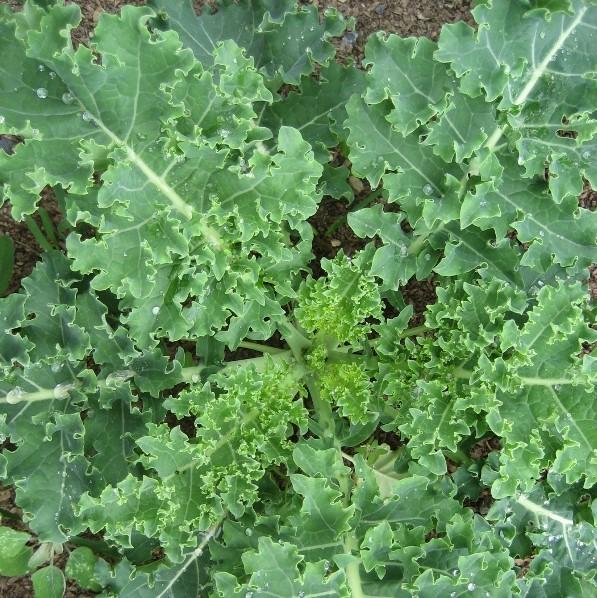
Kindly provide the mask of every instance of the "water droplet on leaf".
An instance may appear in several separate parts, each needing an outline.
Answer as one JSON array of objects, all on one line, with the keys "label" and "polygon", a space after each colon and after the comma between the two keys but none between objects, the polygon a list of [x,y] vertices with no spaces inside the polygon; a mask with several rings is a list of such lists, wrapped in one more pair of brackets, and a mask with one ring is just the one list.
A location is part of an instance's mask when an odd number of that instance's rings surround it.
[{"label": "water droplet on leaf", "polygon": [[36,94],[40,99],[44,99],[48,97],[48,92],[46,88],[41,87],[36,90]]},{"label": "water droplet on leaf", "polygon": [[428,184],[426,184],[423,188],[423,192],[427,195],[429,196],[433,194],[433,189],[432,185]]},{"label": "water droplet on leaf", "polygon": [[152,308],[152,311],[153,315],[158,315],[160,311],[160,307],[158,306],[156,306]]},{"label": "water droplet on leaf", "polygon": [[55,386],[53,393],[55,399],[63,399],[68,397],[70,390],[72,390],[72,385],[63,384],[59,384]]},{"label": "water droplet on leaf", "polygon": [[17,386],[6,394],[6,400],[9,404],[13,404],[18,403],[21,399],[23,395],[23,393],[22,389],[18,386]]},{"label": "water droplet on leaf", "polygon": [[67,105],[72,103],[74,100],[74,96],[69,92],[65,92],[62,96],[62,102]]}]

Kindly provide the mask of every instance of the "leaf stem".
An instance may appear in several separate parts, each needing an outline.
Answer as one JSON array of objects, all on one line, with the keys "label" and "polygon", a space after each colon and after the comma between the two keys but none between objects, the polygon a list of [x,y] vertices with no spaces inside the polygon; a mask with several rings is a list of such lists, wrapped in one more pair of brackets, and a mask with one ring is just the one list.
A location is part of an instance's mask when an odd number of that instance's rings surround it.
[{"label": "leaf stem", "polygon": [[54,225],[46,209],[40,206],[38,209],[38,213],[45,231],[48,239],[54,247],[58,248],[58,240],[56,234]]},{"label": "leaf stem", "polygon": [[[367,598],[363,589],[360,572],[360,565],[361,559],[353,555],[353,550],[358,551],[359,547],[358,540],[352,532],[348,532],[345,537],[344,542],[344,549],[350,558],[350,560],[345,568],[347,581],[352,598]],[[349,474],[342,476],[339,480],[340,490],[344,496],[344,502],[345,506],[349,506],[351,499],[352,487],[353,481]],[[341,454],[344,458],[344,453],[340,451]]]},{"label": "leaf stem", "polygon": [[273,355],[285,352],[286,350],[280,348],[269,346],[264,344],[251,341],[243,341],[238,345],[239,347]]},{"label": "leaf stem", "polygon": [[295,358],[299,363],[303,363],[303,351],[312,345],[311,343],[286,317],[278,323],[280,332],[290,348],[290,350]]},{"label": "leaf stem", "polygon": [[521,506],[538,516],[543,516],[559,523],[565,526],[570,526],[574,524],[572,520],[563,517],[533,502],[524,496],[523,495],[514,498]]},{"label": "leaf stem", "polygon": [[55,249],[46,238],[36,222],[30,215],[26,215],[25,220],[27,226],[38,244],[44,251],[49,252],[53,251]]},{"label": "leaf stem", "polygon": [[[546,386],[550,387],[558,385],[573,385],[581,383],[585,381],[581,377],[580,379],[568,378],[554,378],[528,377],[522,376],[517,379],[525,386]],[[469,379],[472,375],[474,371],[460,367],[453,369],[453,374],[456,378],[465,379]],[[597,378],[589,377],[586,381],[597,382]]]}]

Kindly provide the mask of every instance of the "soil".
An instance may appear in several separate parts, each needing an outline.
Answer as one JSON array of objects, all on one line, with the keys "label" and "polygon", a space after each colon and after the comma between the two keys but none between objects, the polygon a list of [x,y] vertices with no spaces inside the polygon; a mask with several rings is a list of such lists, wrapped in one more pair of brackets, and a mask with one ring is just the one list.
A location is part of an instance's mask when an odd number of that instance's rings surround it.
[{"label": "soil", "polygon": [[[405,36],[427,36],[436,40],[442,24],[459,20],[470,21],[471,0],[456,0],[439,2],[435,0],[301,0],[304,4],[313,3],[322,9],[335,7],[348,17],[356,17],[356,28],[336,42],[340,61],[355,60],[359,65],[363,59],[365,42],[370,33],[380,30]],[[326,198],[311,222],[316,230],[314,275],[320,275],[318,260],[322,257],[332,258],[341,248],[349,256],[362,247],[363,241],[355,237],[345,223],[337,227],[332,234],[327,234],[328,229],[338,218],[344,219],[348,211],[347,203]],[[19,288],[21,279],[29,274],[39,259],[41,250],[26,224],[16,222],[10,217],[8,205],[0,209],[0,234],[10,234],[15,244],[15,268],[8,292],[14,292]],[[145,4],[144,0],[81,0],[77,2],[82,12],[82,23],[73,33],[75,44],[87,42],[101,12],[117,12],[123,4]],[[435,282],[431,281],[410,282],[403,290],[405,300],[413,305],[417,315],[414,323],[420,323],[426,305],[435,301]],[[26,578],[0,578],[0,598],[29,598],[33,596],[31,580]],[[0,509],[19,515],[12,490],[0,488]],[[54,222],[59,222],[61,216],[49,192],[44,192],[42,202]],[[592,210],[597,209],[597,193],[587,188],[580,199],[580,204]],[[68,598],[85,598],[92,595],[69,583],[66,594]],[[3,516],[1,524],[22,529],[27,529],[19,520]],[[590,284],[593,298],[597,299],[597,269],[592,269]],[[22,4],[17,0],[0,0],[14,9]],[[365,197],[368,191],[366,187],[357,194],[357,201]],[[497,447],[489,444],[478,449],[482,453]],[[64,566],[65,556],[60,556],[55,564]],[[196,9],[209,1],[199,0],[195,2]],[[397,438],[385,438],[386,442],[401,443]],[[6,146],[6,139],[0,136],[0,146]]]}]

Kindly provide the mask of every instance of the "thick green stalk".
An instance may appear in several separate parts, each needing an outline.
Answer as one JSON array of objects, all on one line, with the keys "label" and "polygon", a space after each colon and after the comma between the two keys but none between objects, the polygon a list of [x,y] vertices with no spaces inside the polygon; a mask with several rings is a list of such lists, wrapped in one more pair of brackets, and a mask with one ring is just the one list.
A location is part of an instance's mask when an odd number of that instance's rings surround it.
[{"label": "thick green stalk", "polygon": [[[346,553],[353,557],[347,565],[345,570],[348,584],[352,598],[365,598],[365,594],[362,585],[360,573],[360,559],[353,555],[353,551],[358,551],[359,547],[358,540],[352,531],[348,531],[344,539],[344,548]],[[349,506],[351,501],[352,487],[353,483],[350,475],[345,475],[339,481],[340,485],[340,489],[343,495],[343,501],[345,506]],[[343,455],[342,451],[339,452]]]},{"label": "thick green stalk", "polygon": [[298,363],[303,363],[303,351],[311,346],[311,342],[292,324],[286,319],[279,322],[279,329],[284,339],[290,348],[290,350]]},{"label": "thick green stalk", "polygon": [[264,344],[251,341],[243,341],[237,345],[241,348],[245,348],[263,353],[272,354],[272,355],[282,353],[286,351],[280,348],[269,346]]}]

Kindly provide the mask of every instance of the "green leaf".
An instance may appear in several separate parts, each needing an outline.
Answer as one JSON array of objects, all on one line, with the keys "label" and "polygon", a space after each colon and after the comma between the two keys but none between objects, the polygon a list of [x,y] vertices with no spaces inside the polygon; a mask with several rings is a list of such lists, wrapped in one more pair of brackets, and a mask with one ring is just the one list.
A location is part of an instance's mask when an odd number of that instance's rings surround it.
[{"label": "green leaf", "polygon": [[85,526],[75,514],[75,506],[79,498],[91,483],[87,476],[88,462],[83,455],[84,428],[79,414],[56,415],[53,422],[48,423],[46,430],[41,426],[30,425],[26,442],[22,442],[17,450],[7,454],[8,470],[9,477],[16,487],[16,502],[28,515],[26,519],[30,528],[38,535],[40,541],[62,543],[68,539],[68,534],[75,534],[84,530]]},{"label": "green leaf", "polygon": [[474,194],[467,194],[461,207],[461,225],[465,227],[473,224],[485,230],[493,227],[497,239],[504,237],[510,228],[516,229],[518,240],[529,244],[529,248],[520,262],[541,271],[544,263],[556,262],[564,266],[576,265],[586,267],[597,259],[597,239],[595,214],[579,207],[577,198],[570,196],[558,203],[552,200],[543,181],[523,178],[522,169],[510,161],[505,161],[503,172],[499,179],[478,185]]},{"label": "green leaf", "polygon": [[353,424],[366,423],[370,420],[370,414],[373,390],[369,375],[359,363],[344,363],[342,364],[330,364],[326,365],[320,375],[321,393],[321,398],[339,407],[343,416],[348,418]]},{"label": "green leaf", "polygon": [[69,556],[65,569],[65,574],[67,578],[74,580],[79,587],[90,590],[99,591],[101,587],[96,578],[95,573],[95,568],[98,558],[89,547],[79,547],[72,551]]},{"label": "green leaf", "polygon": [[346,132],[342,127],[347,117],[346,103],[353,94],[361,94],[365,87],[365,74],[353,66],[344,66],[334,63],[320,70],[317,81],[312,77],[304,79],[300,92],[292,92],[264,109],[260,122],[275,132],[283,125],[295,127],[314,148],[318,148],[325,162],[328,158],[328,151],[322,151],[334,147],[346,140]]},{"label": "green leaf", "polygon": [[322,260],[322,266],[329,275],[324,279],[308,279],[300,289],[298,301],[299,305],[295,312],[297,319],[303,328],[309,332],[317,332],[343,343],[359,344],[363,334],[369,329],[364,323],[368,318],[381,319],[381,300],[378,289],[371,276],[367,274],[368,267],[366,254],[361,254],[353,261],[341,253],[333,260]]},{"label": "green leaf", "polygon": [[497,125],[494,114],[496,109],[481,97],[472,98],[457,92],[450,100],[448,106],[436,123],[431,124],[429,128],[430,132],[425,142],[434,147],[434,151],[447,162],[451,162],[454,158],[459,163],[473,155],[484,143],[495,129]]},{"label": "green leaf", "polygon": [[49,566],[38,570],[31,576],[35,598],[62,598],[66,587],[64,576],[61,570],[54,566]]},{"label": "green leaf", "polygon": [[445,66],[432,58],[438,45],[426,38],[401,38],[393,34],[386,37],[382,32],[369,37],[365,50],[365,66],[371,65],[365,99],[368,104],[379,104],[387,98],[392,100],[394,107],[386,117],[403,136],[411,133],[421,124],[428,122],[433,116],[445,110],[446,93],[452,89],[453,83]]},{"label": "green leaf", "polygon": [[[350,130],[348,141],[351,150],[350,157],[355,174],[367,178],[373,188],[377,186],[383,176],[390,195],[390,201],[398,201],[406,197],[422,199],[430,195],[442,195],[446,172],[457,171],[446,167],[445,162],[435,155],[431,148],[419,143],[419,137],[415,132],[404,138],[387,119],[390,112],[387,102],[369,106],[357,96],[352,96],[347,105],[348,119],[345,126]],[[386,169],[397,173],[384,176]]]},{"label": "green leaf", "polygon": [[26,545],[30,540],[30,534],[2,526],[0,529],[0,574],[7,577],[24,575],[29,569],[28,562],[33,553],[32,548]]},{"label": "green leaf", "polygon": [[321,23],[315,6],[296,8],[296,0],[253,0],[239,5],[229,0],[221,2],[217,12],[210,14],[209,8],[205,7],[201,15],[196,15],[190,0],[173,5],[165,0],[153,0],[151,4],[168,15],[164,23],[178,32],[185,47],[192,49],[195,56],[203,65],[210,66],[213,52],[219,42],[232,39],[239,45],[247,49],[248,55],[252,56],[257,67],[267,73],[269,77],[279,76],[286,83],[298,84],[302,76],[311,72],[315,63],[326,65],[335,54],[328,37],[341,35],[344,30],[344,21],[341,14],[330,8]]},{"label": "green leaf", "polygon": [[434,264],[433,255],[428,251],[424,251],[418,256],[410,251],[414,242],[413,237],[403,231],[400,225],[404,220],[404,214],[384,211],[382,205],[377,205],[370,208],[365,208],[348,214],[348,222],[356,235],[362,238],[373,238],[378,236],[384,244],[376,250],[372,260],[370,274],[382,280],[382,290],[398,290],[401,284],[405,284],[414,274],[423,276],[423,272],[431,268]]},{"label": "green leaf", "polygon": [[495,243],[493,235],[481,231],[473,227],[461,230],[456,223],[452,223],[445,227],[450,233],[452,242],[446,245],[444,259],[433,269],[442,276],[457,276],[473,270],[480,266],[490,276],[496,277],[515,286],[522,286],[522,280],[518,272],[519,254],[512,246],[508,238]]},{"label": "green leaf", "polygon": [[[475,8],[473,14],[479,26],[477,32],[463,22],[444,26],[440,38],[437,58],[443,62],[449,62],[458,76],[463,78],[461,84],[463,91],[474,96],[483,88],[490,102],[503,93],[501,107],[511,107],[538,99],[553,75],[560,86],[575,94],[595,89],[594,84],[585,78],[584,74],[593,68],[584,47],[591,35],[590,31],[596,17],[595,9],[578,0],[571,3],[574,8],[572,14],[529,11],[523,2],[512,5],[505,3],[484,3]],[[546,98],[542,97],[546,111],[551,109],[552,103]],[[573,65],[578,71],[567,71],[567,64]],[[591,92],[580,101],[589,101]]]},{"label": "green leaf", "polygon": [[223,597],[233,597],[244,591],[246,596],[247,590],[254,597],[274,596],[278,597],[299,596],[306,598],[324,595],[338,596],[340,598],[348,598],[349,594],[344,582],[344,576],[340,571],[326,577],[323,561],[317,564],[307,563],[304,573],[300,574],[298,566],[302,559],[298,554],[295,547],[287,543],[279,544],[273,542],[268,538],[260,538],[259,542],[258,551],[243,554],[243,562],[246,573],[251,577],[248,583],[239,588],[228,575],[216,575],[216,584]]}]

